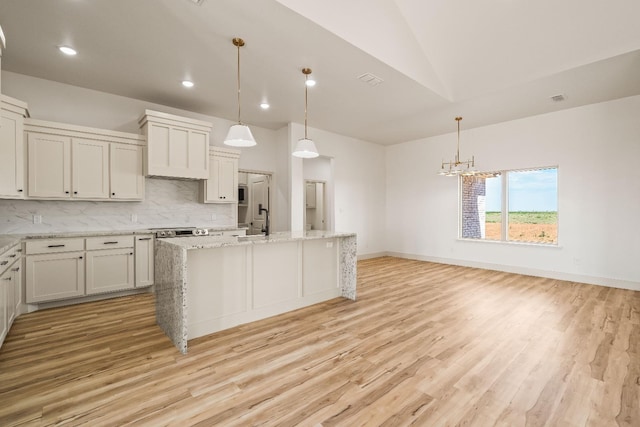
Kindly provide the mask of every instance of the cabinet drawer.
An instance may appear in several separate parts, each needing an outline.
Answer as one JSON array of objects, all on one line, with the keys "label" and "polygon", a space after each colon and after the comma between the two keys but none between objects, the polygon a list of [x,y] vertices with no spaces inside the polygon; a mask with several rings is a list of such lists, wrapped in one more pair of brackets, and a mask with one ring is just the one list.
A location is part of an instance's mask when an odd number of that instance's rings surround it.
[{"label": "cabinet drawer", "polygon": [[53,239],[31,240],[27,241],[25,245],[26,249],[26,254],[57,253],[76,251],[80,251],[84,250],[85,238],[66,238],[64,239]]},{"label": "cabinet drawer", "polygon": [[4,273],[15,261],[20,259],[20,249],[19,245],[15,245],[8,250],[0,254],[0,274]]},{"label": "cabinet drawer", "polygon": [[86,249],[89,250],[109,249],[124,248],[134,248],[134,236],[130,235],[124,235],[126,236],[119,235],[121,236],[112,236],[92,237],[86,239]]}]

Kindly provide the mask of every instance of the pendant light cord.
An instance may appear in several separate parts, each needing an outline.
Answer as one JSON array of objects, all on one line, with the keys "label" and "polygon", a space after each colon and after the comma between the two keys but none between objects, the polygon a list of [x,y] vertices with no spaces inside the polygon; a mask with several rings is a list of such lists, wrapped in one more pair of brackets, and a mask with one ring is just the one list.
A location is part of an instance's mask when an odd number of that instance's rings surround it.
[{"label": "pendant light cord", "polygon": [[241,114],[240,93],[240,43],[238,43],[237,46],[237,85],[238,91],[237,95],[238,101],[238,124],[241,124]]},{"label": "pendant light cord", "polygon": [[308,74],[305,74],[305,116],[304,120],[305,134],[305,139],[309,139],[307,137],[307,114],[308,94],[308,85],[306,84],[308,79]]},{"label": "pendant light cord", "polygon": [[455,164],[457,165],[460,163],[459,158],[460,160],[459,151],[460,131],[460,122],[462,119],[462,117],[456,117],[455,119],[457,122],[457,151],[455,160]]}]

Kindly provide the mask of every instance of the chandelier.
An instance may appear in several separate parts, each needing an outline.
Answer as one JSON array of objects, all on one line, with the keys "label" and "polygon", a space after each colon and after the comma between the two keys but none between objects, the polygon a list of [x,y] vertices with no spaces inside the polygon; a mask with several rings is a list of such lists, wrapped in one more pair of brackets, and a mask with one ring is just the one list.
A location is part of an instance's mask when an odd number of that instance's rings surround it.
[{"label": "chandelier", "polygon": [[453,161],[446,162],[442,161],[441,168],[438,172],[438,175],[449,176],[455,176],[459,175],[468,176],[476,174],[474,155],[470,158],[472,160],[460,161],[460,122],[463,117],[456,117],[457,125],[457,149],[455,157]]}]

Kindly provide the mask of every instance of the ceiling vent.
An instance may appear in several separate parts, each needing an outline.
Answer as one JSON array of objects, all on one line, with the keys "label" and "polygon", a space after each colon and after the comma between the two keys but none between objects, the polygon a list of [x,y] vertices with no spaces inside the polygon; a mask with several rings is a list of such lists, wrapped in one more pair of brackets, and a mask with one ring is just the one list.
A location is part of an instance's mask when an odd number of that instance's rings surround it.
[{"label": "ceiling vent", "polygon": [[566,98],[565,97],[563,94],[559,94],[557,95],[551,96],[550,99],[555,102],[560,102],[565,101]]},{"label": "ceiling vent", "polygon": [[359,76],[358,77],[358,81],[359,80],[370,85],[371,86],[376,86],[380,84],[384,81],[383,79],[370,73],[365,73]]}]

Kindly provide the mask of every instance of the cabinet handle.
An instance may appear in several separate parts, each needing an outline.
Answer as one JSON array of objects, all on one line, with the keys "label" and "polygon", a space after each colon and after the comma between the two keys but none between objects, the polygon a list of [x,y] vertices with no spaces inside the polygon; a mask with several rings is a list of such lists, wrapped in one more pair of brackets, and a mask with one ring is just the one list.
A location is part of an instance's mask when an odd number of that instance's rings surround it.
[{"label": "cabinet handle", "polygon": [[18,255],[16,254],[12,254],[8,256],[11,258],[14,258]]},{"label": "cabinet handle", "polygon": [[115,193],[111,193],[112,196],[115,196]]},{"label": "cabinet handle", "polygon": [[2,261],[1,263],[0,261],[0,266],[2,266],[8,264],[8,261]]},{"label": "cabinet handle", "polygon": [[17,192],[23,192],[23,190],[22,189],[18,189]]},{"label": "cabinet handle", "polygon": [[17,249],[16,252],[22,252],[22,249]]},{"label": "cabinet handle", "polygon": [[133,251],[132,253],[131,251],[129,255],[133,255]]},{"label": "cabinet handle", "polygon": [[65,247],[65,244],[60,244],[56,245],[48,245],[48,248],[56,248]]},{"label": "cabinet handle", "polygon": [[8,278],[4,278],[2,279],[8,281],[11,280],[11,277],[6,277]]},{"label": "cabinet handle", "polygon": [[16,272],[20,270],[20,268],[18,267],[11,270],[15,272]]},{"label": "cabinet handle", "polygon": [[65,191],[65,194],[70,194],[70,192],[69,191]]},{"label": "cabinet handle", "polygon": [[76,191],[72,192],[77,195],[79,193]]},{"label": "cabinet handle", "polygon": [[79,259],[83,259],[83,256],[80,256]]},{"label": "cabinet handle", "polygon": [[117,241],[110,241],[102,243],[106,245],[111,244],[116,244],[119,242]]},{"label": "cabinet handle", "polygon": [[140,238],[137,240],[142,241],[146,241],[151,240],[151,237],[147,237],[149,238]]}]

